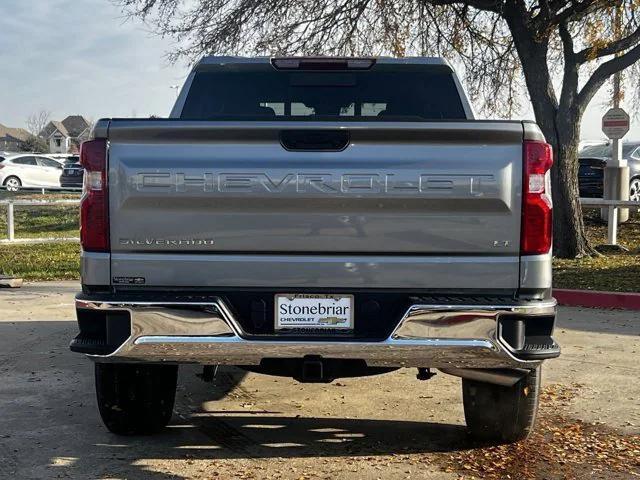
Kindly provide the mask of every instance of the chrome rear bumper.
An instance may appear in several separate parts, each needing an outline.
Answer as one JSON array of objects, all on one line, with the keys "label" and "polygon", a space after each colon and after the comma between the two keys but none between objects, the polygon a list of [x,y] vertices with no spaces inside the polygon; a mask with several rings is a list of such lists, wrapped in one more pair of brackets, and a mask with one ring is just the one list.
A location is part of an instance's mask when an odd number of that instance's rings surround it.
[{"label": "chrome rear bumper", "polygon": [[98,362],[127,362],[134,361],[243,365],[259,365],[262,358],[301,358],[309,355],[340,359],[363,359],[370,366],[424,367],[441,368],[533,368],[540,362],[517,359],[496,333],[497,320],[502,315],[516,315],[524,318],[555,315],[556,300],[535,301],[525,304],[499,305],[412,305],[406,312],[391,335],[384,341],[353,341],[342,338],[335,341],[288,339],[284,336],[269,336],[248,338],[221,298],[213,297],[205,301],[170,302],[125,301],[76,299],[76,308],[80,311],[129,312],[131,324],[131,335],[111,354],[90,356]]}]

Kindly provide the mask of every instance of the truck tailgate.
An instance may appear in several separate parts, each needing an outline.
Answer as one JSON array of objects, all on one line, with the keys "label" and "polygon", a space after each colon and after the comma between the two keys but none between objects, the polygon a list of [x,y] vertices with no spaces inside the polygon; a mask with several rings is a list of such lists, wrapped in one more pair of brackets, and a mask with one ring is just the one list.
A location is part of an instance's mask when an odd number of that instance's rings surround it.
[{"label": "truck tailgate", "polygon": [[[164,256],[163,268],[171,268],[170,257],[193,271],[199,259],[241,260],[243,255],[257,256],[255,266],[260,259],[305,256],[327,259],[344,266],[350,256],[356,268],[360,257],[365,265],[374,257],[393,263],[415,261],[420,275],[419,263],[438,264],[444,282],[466,257],[487,275],[502,275],[491,284],[500,288],[517,288],[521,206],[523,124],[519,122],[464,121],[416,123],[214,122],[174,120],[112,120],[109,126],[109,179],[112,275],[141,277],[163,284],[156,260]],[[284,148],[281,135],[286,131],[312,135],[322,132],[349,139],[342,150]],[[216,284],[215,274],[198,273],[195,281]],[[301,272],[313,274],[307,265]],[[462,287],[464,282],[452,281]]]}]

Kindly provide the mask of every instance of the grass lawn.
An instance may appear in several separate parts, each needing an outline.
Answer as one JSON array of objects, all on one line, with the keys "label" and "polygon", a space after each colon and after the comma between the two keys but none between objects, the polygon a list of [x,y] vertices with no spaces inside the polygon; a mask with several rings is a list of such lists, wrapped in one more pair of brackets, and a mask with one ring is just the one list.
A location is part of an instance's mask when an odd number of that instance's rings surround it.
[{"label": "grass lawn", "polygon": [[[27,280],[79,279],[79,244],[75,242],[57,242],[37,244],[0,244],[0,274],[19,276]],[[44,207],[38,206],[14,206],[15,238],[79,237],[79,211],[77,205],[57,205]],[[66,193],[41,195],[36,193],[20,193],[10,195],[14,199],[46,200],[69,199],[78,199],[80,195]],[[0,239],[7,239],[6,213],[5,206],[0,206]],[[8,197],[6,192],[0,192],[0,199]]]},{"label": "grass lawn", "polygon": [[554,288],[561,288],[626,292],[640,292],[640,254],[633,255],[616,255],[588,258],[577,260],[554,260]]},{"label": "grass lawn", "polygon": [[[78,205],[25,206],[17,205],[14,209],[14,232],[16,238],[79,237],[79,214]],[[11,193],[4,191],[0,191],[0,200],[10,199],[15,200],[67,200],[72,199],[76,200],[80,198],[79,193],[50,193],[43,195],[36,192],[23,192]],[[6,212],[6,205],[0,205],[0,239],[7,239]]]},{"label": "grass lawn", "polygon": [[[79,237],[79,217],[77,205],[57,205],[44,207],[38,206],[14,206],[14,230],[15,238],[46,238],[53,237],[58,238],[75,237]],[[0,239],[7,239],[6,215],[4,211],[0,216]]]},{"label": "grass lawn", "polygon": [[[630,250],[624,253],[573,260],[554,259],[554,286],[558,288],[570,288],[628,292],[640,292],[640,214],[635,213],[629,222],[621,225],[619,229],[619,243]],[[26,280],[79,279],[79,247],[77,243],[57,242],[53,243],[32,245],[0,245],[0,273],[22,276]],[[15,207],[16,237],[78,237],[78,206],[57,206],[55,207]],[[588,235],[593,245],[606,243],[607,227],[598,220],[598,210],[587,210],[585,219]],[[4,214],[0,211],[0,238],[6,238],[6,220]]]},{"label": "grass lawn", "polygon": [[80,265],[79,252],[80,248],[78,243],[74,242],[55,242],[57,243],[0,245],[0,273],[20,277],[26,280],[41,280],[78,279]]},{"label": "grass lawn", "polygon": [[[640,292],[640,213],[632,213],[629,221],[619,226],[618,235],[618,243],[627,248],[628,252],[572,260],[554,259],[554,287],[559,288],[586,289],[608,291],[633,292]],[[599,210],[591,209],[586,211],[585,222],[588,236],[593,246],[605,244],[607,239],[607,225],[599,221]]]}]

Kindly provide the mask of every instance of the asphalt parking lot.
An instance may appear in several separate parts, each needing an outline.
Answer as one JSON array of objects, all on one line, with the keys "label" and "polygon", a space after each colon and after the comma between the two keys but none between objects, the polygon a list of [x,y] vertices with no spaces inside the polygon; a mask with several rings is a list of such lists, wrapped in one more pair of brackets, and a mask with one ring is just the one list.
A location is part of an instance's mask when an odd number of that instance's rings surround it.
[{"label": "asphalt parking lot", "polygon": [[459,379],[440,374],[428,382],[416,381],[414,370],[402,370],[382,376],[340,380],[328,385],[300,384],[292,380],[245,373],[233,368],[221,368],[212,384],[203,382],[196,375],[201,370],[192,366],[181,368],[174,418],[166,432],[154,437],[115,437],[103,427],[94,402],[92,362],[67,350],[68,341],[76,334],[72,300],[79,286],[74,282],[32,284],[16,290],[0,290],[0,478],[146,478],[150,479],[213,478],[375,479],[402,478],[515,478],[638,478],[640,470],[640,312],[561,308],[556,336],[563,348],[563,356],[545,365],[543,402],[538,429],[532,440],[514,446],[483,448],[471,444],[465,435]]}]

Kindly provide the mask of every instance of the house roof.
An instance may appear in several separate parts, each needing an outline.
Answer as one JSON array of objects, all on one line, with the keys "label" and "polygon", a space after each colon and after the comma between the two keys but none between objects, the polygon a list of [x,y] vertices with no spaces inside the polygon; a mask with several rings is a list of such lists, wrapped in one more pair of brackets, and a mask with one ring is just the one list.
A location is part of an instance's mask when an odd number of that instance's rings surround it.
[{"label": "house roof", "polygon": [[81,115],[72,115],[65,118],[62,122],[68,133],[72,137],[77,137],[81,135],[89,126],[89,122]]},{"label": "house roof", "polygon": [[66,137],[70,136],[62,122],[53,120],[48,123],[44,128],[40,134],[41,137],[46,138],[50,137],[57,131]]},{"label": "house roof", "polygon": [[5,137],[11,137],[21,141],[27,140],[30,134],[26,130],[19,128],[13,128],[0,124],[0,138]]},{"label": "house roof", "polygon": [[89,123],[82,115],[71,115],[60,121],[53,120],[48,123],[46,127],[41,131],[40,137],[49,138],[57,131],[66,137],[77,137],[87,130]]}]

